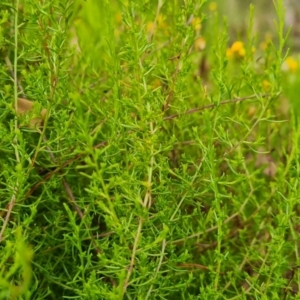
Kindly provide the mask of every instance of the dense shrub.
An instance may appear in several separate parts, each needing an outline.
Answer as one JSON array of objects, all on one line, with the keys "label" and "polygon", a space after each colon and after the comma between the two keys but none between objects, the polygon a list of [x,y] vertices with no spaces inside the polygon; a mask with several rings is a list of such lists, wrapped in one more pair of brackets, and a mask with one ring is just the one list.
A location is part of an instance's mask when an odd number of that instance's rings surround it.
[{"label": "dense shrub", "polygon": [[284,8],[281,0],[274,2],[277,18],[273,25],[277,36],[254,31],[255,17],[254,7],[250,5],[247,31],[231,30],[219,10],[217,2],[201,0],[168,1],[158,0],[70,1],[2,0],[0,20],[0,83],[0,136],[0,186],[1,207],[0,258],[0,299],[298,299],[299,285],[299,216],[299,171],[297,109],[300,81],[297,57],[285,47],[287,32],[284,25]]}]

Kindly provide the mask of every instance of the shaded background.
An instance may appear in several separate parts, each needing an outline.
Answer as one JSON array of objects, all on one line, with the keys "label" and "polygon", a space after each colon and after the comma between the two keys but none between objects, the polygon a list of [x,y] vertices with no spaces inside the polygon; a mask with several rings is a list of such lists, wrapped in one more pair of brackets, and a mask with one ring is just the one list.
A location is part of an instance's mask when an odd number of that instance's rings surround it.
[{"label": "shaded background", "polygon": [[[249,22],[249,8],[250,4],[253,4],[255,8],[254,21],[254,29],[261,37],[264,35],[276,35],[275,32],[276,28],[274,22],[277,18],[274,4],[272,0],[230,0],[222,1],[215,1],[228,21],[230,33],[233,37],[243,34],[247,29]],[[300,0],[284,0],[286,11],[285,16],[286,30],[291,29],[287,43],[287,46],[295,50],[300,50]]]}]

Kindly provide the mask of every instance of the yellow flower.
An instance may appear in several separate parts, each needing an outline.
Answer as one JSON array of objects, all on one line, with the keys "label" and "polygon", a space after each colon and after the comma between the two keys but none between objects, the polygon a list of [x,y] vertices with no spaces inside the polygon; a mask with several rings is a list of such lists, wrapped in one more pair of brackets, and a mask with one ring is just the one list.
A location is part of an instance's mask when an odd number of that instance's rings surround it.
[{"label": "yellow flower", "polygon": [[233,58],[241,58],[245,57],[246,53],[243,42],[239,41],[237,41],[233,43],[231,47],[227,49],[226,55],[228,59]]},{"label": "yellow flower", "polygon": [[263,49],[263,51],[267,49],[269,44],[268,42],[264,41],[265,42],[261,42],[259,46],[262,51]]},{"label": "yellow flower", "polygon": [[264,79],[266,80],[263,80],[262,84],[262,88],[265,92],[269,92],[271,89],[271,84],[268,80]]},{"label": "yellow flower", "polygon": [[243,43],[241,41],[237,41],[233,43],[231,47],[231,48],[233,52],[237,52],[241,50],[242,48],[243,50]]},{"label": "yellow flower", "polygon": [[211,2],[209,5],[209,10],[212,11],[216,11],[217,9],[217,3],[215,2]]},{"label": "yellow flower", "polygon": [[248,115],[249,117],[253,117],[255,115],[256,111],[256,107],[255,106],[251,106],[248,110]]},{"label": "yellow flower", "polygon": [[146,26],[147,32],[150,33],[153,31],[154,27],[154,22],[148,22]]},{"label": "yellow flower", "polygon": [[201,19],[198,17],[195,18],[194,17],[191,23],[192,26],[195,31],[198,32],[200,31],[202,26],[201,23]]},{"label": "yellow flower", "polygon": [[165,19],[166,19],[164,15],[163,14],[159,14],[157,18],[157,23],[159,28],[165,28],[166,26]]},{"label": "yellow flower", "polygon": [[194,44],[195,50],[200,51],[204,50],[206,46],[206,42],[205,40],[202,36],[200,37],[199,37],[196,39]]},{"label": "yellow flower", "polygon": [[287,57],[284,63],[283,68],[283,69],[287,71],[296,72],[298,68],[298,63],[293,57],[289,56],[290,57]]},{"label": "yellow flower", "polygon": [[157,77],[152,83],[153,88],[155,89],[161,86],[162,86],[162,83],[161,82]]},{"label": "yellow flower", "polygon": [[115,19],[116,23],[120,25],[122,22],[122,17],[121,13],[117,13],[115,16]]},{"label": "yellow flower", "polygon": [[266,33],[265,35],[265,39],[264,41],[260,43],[260,49],[262,50],[266,50],[268,48],[272,41],[272,35],[270,33]]},{"label": "yellow flower", "polygon": [[159,14],[156,21],[156,25],[155,27],[155,23],[151,21],[147,23],[146,28],[147,32],[150,33],[154,30],[159,29],[163,29],[167,27],[167,25],[165,21],[165,16],[161,14]]},{"label": "yellow flower", "polygon": [[246,53],[246,52],[245,48],[242,48],[238,50],[237,53],[239,56],[240,57],[244,57]]}]

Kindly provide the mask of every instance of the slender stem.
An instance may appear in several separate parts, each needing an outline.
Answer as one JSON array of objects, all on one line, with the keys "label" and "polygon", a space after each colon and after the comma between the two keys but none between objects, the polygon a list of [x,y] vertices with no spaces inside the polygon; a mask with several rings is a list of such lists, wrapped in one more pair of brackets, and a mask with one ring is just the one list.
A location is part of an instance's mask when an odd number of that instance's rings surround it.
[{"label": "slender stem", "polygon": [[148,40],[149,45],[152,41],[153,36],[156,29],[160,12],[161,8],[162,8],[163,4],[162,0],[159,0],[158,2],[156,14],[155,19],[153,23],[153,26],[149,35]]},{"label": "slender stem", "polygon": [[[163,261],[166,245],[166,239],[163,239],[162,244],[162,248],[159,261],[157,267],[155,271],[155,274],[153,280],[156,279],[158,273],[161,267]],[[146,296],[145,300],[149,300],[148,299],[150,296],[153,288],[153,284],[152,284],[149,289]]]},{"label": "slender stem", "polygon": [[[18,54],[18,14],[19,0],[16,0],[16,7],[15,12],[14,27],[15,31],[14,32],[14,41],[15,45],[14,52],[14,73],[13,71],[14,79],[14,99],[16,111],[19,109],[17,109],[18,101],[18,81],[17,76]],[[12,197],[7,208],[7,211],[5,219],[1,229],[0,236],[0,243],[3,239],[3,235],[6,228],[13,208],[16,202],[16,196],[18,191],[19,185],[18,181],[16,181],[16,185],[14,189]],[[15,151],[15,155],[17,163],[18,165],[20,162],[20,158],[17,145],[18,144],[17,137],[16,135],[13,142]],[[17,131],[18,127],[18,121],[16,117],[15,119],[15,132]]]},{"label": "slender stem", "polygon": [[[16,111],[18,111],[18,79],[17,75],[18,57],[18,16],[19,0],[16,0],[16,6],[14,24],[15,31],[14,34],[14,99]],[[18,121],[16,117],[15,119],[15,130],[17,130],[18,126]]]},{"label": "slender stem", "polygon": [[143,219],[141,218],[140,217],[139,222],[138,229],[135,238],[133,248],[131,256],[130,266],[129,266],[127,275],[124,283],[123,290],[123,295],[124,295],[127,289],[131,275],[133,271],[134,263],[137,249],[139,240],[140,239],[143,222]]},{"label": "slender stem", "polygon": [[4,232],[9,220],[9,218],[11,214],[13,208],[15,204],[16,199],[15,194],[13,194],[8,207],[5,219],[2,226],[0,234],[0,242],[2,242],[3,238],[3,236]]},{"label": "slender stem", "polygon": [[[141,216],[139,219],[139,223],[137,232],[135,238],[132,252],[131,257],[130,266],[129,266],[126,278],[124,282],[123,289],[123,295],[124,295],[126,291],[129,284],[129,281],[133,271],[134,263],[137,251],[138,244],[141,236],[141,234],[143,223],[143,219]],[[150,165],[148,171],[148,184],[143,203],[144,208],[150,207],[151,203],[151,193],[152,177],[154,161],[154,148],[152,144],[151,148],[150,159]],[[155,132],[152,121],[150,124],[150,129],[151,137]]]},{"label": "slender stem", "polygon": [[[18,60],[18,16],[19,0],[16,0],[16,6],[14,24],[14,98],[15,110],[18,111],[18,76],[17,72]],[[16,159],[19,164],[20,160],[20,159],[18,151],[18,147],[15,147],[15,153]],[[19,119],[15,118],[15,132],[17,131],[18,127],[18,120]],[[14,142],[17,146],[17,137],[15,137]]]},{"label": "slender stem", "polygon": [[223,101],[218,104],[211,104],[201,107],[191,109],[184,112],[179,113],[168,116],[163,119],[165,121],[173,119],[183,115],[187,115],[195,113],[206,109],[213,108],[217,106],[233,103],[241,102],[247,100],[255,98],[264,98],[268,96],[270,96],[270,94],[265,94],[259,95],[255,94],[253,95],[252,95],[244,97],[232,99]]}]

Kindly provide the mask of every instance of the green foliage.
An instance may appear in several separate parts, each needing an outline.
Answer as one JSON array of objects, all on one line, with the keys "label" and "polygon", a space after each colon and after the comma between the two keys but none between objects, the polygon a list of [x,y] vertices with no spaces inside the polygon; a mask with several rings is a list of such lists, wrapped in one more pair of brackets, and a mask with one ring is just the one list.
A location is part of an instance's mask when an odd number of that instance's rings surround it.
[{"label": "green foliage", "polygon": [[[247,30],[232,37],[227,20],[223,18],[216,2],[205,0],[165,1],[161,0],[59,1],[17,0],[0,4],[0,83],[0,193],[1,201],[0,224],[0,299],[297,299],[299,292],[298,208],[299,192],[298,119],[299,71],[297,58],[285,48],[287,39],[283,1],[274,1],[278,19],[274,25],[278,36],[271,39],[254,32],[256,13],[251,5]],[[18,113],[19,97],[33,100],[32,108],[25,113]],[[33,126],[31,121],[44,115],[43,126]]]}]

